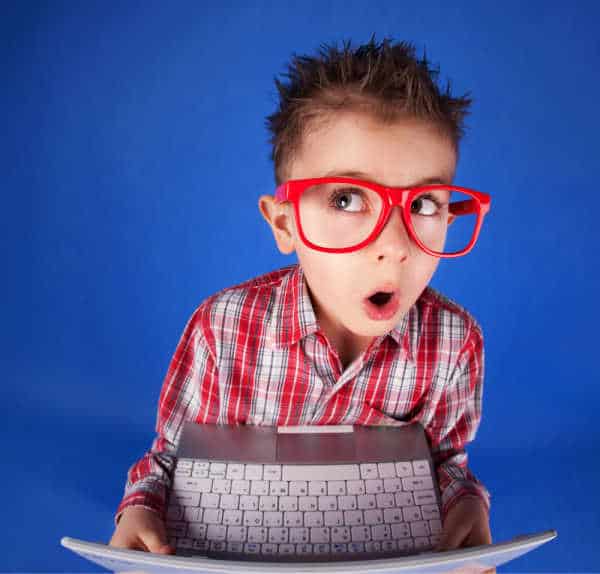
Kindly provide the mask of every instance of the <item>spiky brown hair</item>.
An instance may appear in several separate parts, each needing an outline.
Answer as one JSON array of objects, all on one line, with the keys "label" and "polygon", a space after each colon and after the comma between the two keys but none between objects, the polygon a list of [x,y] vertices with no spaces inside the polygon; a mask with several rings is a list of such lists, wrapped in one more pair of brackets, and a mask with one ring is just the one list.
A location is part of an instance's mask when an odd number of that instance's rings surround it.
[{"label": "spiky brown hair", "polygon": [[316,57],[293,55],[286,72],[281,75],[289,80],[285,83],[276,77],[275,82],[279,95],[279,106],[276,112],[267,117],[266,123],[271,135],[270,141],[277,185],[285,181],[288,167],[301,146],[303,136],[318,123],[326,121],[335,111],[360,110],[387,124],[404,117],[415,117],[432,123],[448,136],[458,153],[458,143],[464,134],[464,120],[472,101],[467,94],[455,98],[451,96],[449,81],[444,92],[438,84],[439,68],[431,67],[424,54],[422,59],[416,58],[414,45],[406,42],[393,43],[388,37],[378,44],[373,36],[368,43],[353,49],[350,41],[343,42],[341,50],[335,45],[322,45]]}]

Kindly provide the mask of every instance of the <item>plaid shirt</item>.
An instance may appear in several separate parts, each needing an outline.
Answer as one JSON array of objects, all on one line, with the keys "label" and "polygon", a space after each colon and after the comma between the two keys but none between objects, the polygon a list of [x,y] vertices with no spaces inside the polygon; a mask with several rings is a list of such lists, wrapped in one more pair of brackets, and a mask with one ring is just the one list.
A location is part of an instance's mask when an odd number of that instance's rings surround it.
[{"label": "plaid shirt", "polygon": [[343,371],[338,355],[319,328],[300,265],[280,269],[213,295],[199,306],[186,326],[169,367],[159,399],[156,437],[149,452],[129,469],[124,497],[117,511],[117,517],[128,505],[144,505],[163,516],[178,438],[184,422],[265,425],[317,425],[330,424],[387,425],[419,421],[426,430],[439,480],[444,516],[461,495],[479,495],[489,509],[489,494],[468,469],[465,445],[474,438],[480,421],[484,358],[482,331],[467,311],[428,286],[393,331],[374,339],[366,351]]}]

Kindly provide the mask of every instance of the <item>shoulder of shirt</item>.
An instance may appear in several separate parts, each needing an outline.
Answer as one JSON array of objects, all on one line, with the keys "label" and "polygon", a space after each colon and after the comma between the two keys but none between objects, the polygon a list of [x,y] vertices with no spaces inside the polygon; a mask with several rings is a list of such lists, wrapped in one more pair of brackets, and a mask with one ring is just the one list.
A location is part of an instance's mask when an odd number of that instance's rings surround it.
[{"label": "shoulder of shirt", "polygon": [[427,286],[416,303],[420,308],[422,314],[429,308],[435,308],[438,312],[445,313],[462,322],[465,335],[465,343],[473,337],[483,340],[483,331],[479,323],[469,311],[464,307],[432,287]]},{"label": "shoulder of shirt", "polygon": [[214,348],[211,341],[214,324],[216,317],[221,317],[231,312],[232,306],[241,305],[255,290],[262,290],[259,304],[266,306],[275,290],[280,286],[284,278],[297,268],[297,264],[284,267],[250,279],[238,284],[222,289],[207,298],[196,308],[187,326],[196,329],[200,329],[207,338],[210,346]]}]

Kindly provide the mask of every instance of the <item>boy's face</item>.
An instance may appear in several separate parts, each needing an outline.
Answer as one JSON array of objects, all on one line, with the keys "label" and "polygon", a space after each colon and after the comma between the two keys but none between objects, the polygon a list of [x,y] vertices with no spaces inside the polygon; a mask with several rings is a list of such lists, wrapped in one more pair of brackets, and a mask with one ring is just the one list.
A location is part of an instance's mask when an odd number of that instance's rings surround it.
[{"label": "boy's face", "polygon": [[[426,254],[412,241],[402,221],[400,208],[395,207],[382,233],[370,244],[358,251],[347,253],[326,253],[307,248],[299,236],[291,203],[277,204],[272,196],[262,196],[259,203],[261,211],[273,230],[279,248],[282,253],[296,252],[305,275],[319,324],[334,346],[353,355],[365,349],[373,338],[388,332],[398,323],[415,302],[429,282],[440,260]],[[434,127],[416,119],[404,119],[387,126],[362,113],[346,112],[326,122],[306,135],[301,148],[288,169],[289,180],[330,176],[349,176],[393,187],[411,187],[433,183],[452,183],[456,165],[456,155],[451,142]],[[394,300],[383,318],[377,316],[367,298],[378,291],[395,291]]]}]

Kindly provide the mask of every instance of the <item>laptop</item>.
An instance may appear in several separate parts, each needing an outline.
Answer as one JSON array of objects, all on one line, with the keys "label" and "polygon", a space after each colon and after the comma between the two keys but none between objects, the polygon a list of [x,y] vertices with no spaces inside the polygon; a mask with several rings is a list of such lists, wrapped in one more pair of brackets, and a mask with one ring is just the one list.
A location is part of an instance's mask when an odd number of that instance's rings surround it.
[{"label": "laptop", "polygon": [[170,544],[177,550],[175,556],[112,548],[107,545],[64,537],[60,544],[90,560],[113,571],[220,573],[224,572],[257,572],[278,574],[319,570],[330,572],[443,572],[462,568],[475,572],[499,566],[557,537],[554,530],[519,536],[505,542],[444,552],[434,551],[442,532],[440,495],[424,430],[419,424],[371,427],[351,425],[283,427],[204,425],[186,423],[179,438],[172,488],[169,494],[166,525]]}]

